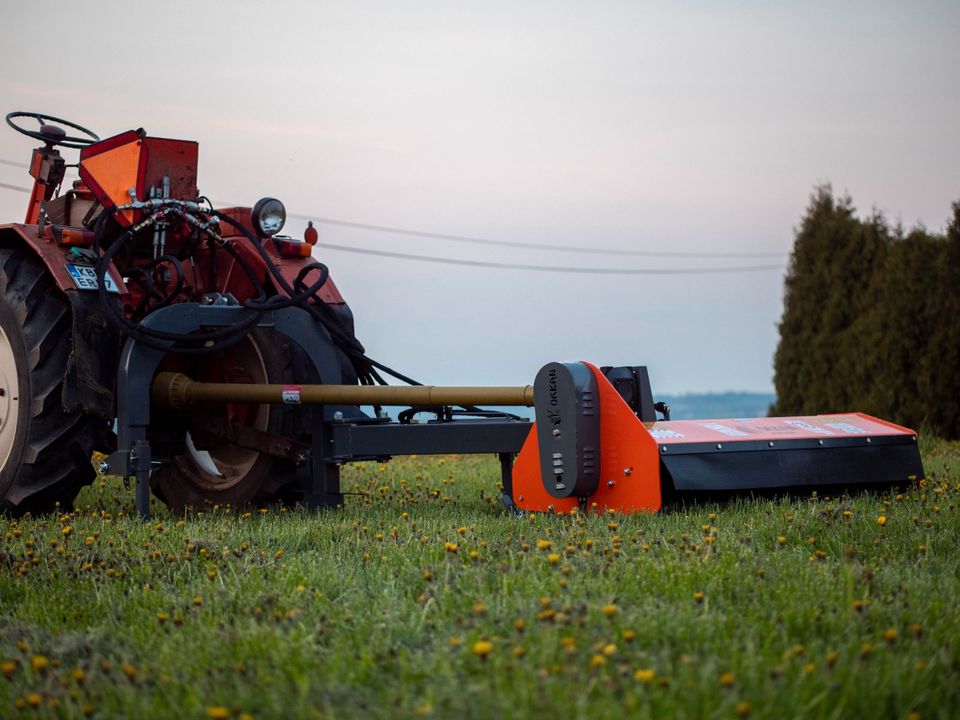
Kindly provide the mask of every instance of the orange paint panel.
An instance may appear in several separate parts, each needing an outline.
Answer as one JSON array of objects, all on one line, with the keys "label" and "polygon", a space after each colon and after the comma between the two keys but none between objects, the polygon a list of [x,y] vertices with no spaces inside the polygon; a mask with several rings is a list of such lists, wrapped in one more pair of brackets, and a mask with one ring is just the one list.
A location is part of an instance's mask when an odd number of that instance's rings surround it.
[{"label": "orange paint panel", "polygon": [[[589,509],[600,512],[613,509],[619,512],[656,512],[662,505],[659,467],[660,463],[658,445],[647,429],[597,368],[586,363],[597,379],[600,411],[600,479],[596,491],[587,499]],[[544,487],[541,480],[536,427],[535,423],[514,465],[513,480],[513,498],[519,508],[529,511],[544,511],[567,512],[578,506],[575,498],[558,499],[551,496]]]},{"label": "orange paint panel", "polygon": [[673,446],[694,443],[727,443],[741,441],[764,441],[818,439],[832,437],[879,436],[915,434],[910,430],[861,413],[846,413],[811,416],[660,421],[653,424],[651,432],[660,444]]},{"label": "orange paint panel", "polygon": [[513,467],[513,500],[519,508],[529,511],[568,513],[579,505],[576,498],[555,498],[548,493],[541,480],[537,431],[537,424],[534,422]]},{"label": "orange paint panel", "polygon": [[[84,159],[83,164],[84,169],[115,205],[122,205],[131,202],[129,190],[137,187],[141,161],[141,141],[137,140]],[[133,222],[133,211],[125,211],[121,214],[131,223]]]}]

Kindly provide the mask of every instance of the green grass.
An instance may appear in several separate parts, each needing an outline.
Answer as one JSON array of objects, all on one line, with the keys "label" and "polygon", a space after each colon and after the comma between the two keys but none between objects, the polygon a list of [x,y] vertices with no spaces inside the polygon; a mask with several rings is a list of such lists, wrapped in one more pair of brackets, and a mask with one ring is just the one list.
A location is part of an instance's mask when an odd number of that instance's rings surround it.
[{"label": "green grass", "polygon": [[960,444],[926,443],[924,456],[928,479],[921,488],[899,495],[767,500],[696,506],[643,516],[510,516],[499,506],[495,458],[423,458],[349,467],[346,472],[347,508],[315,514],[295,510],[243,513],[215,510],[179,519],[162,511],[146,525],[129,516],[133,497],[119,482],[105,481],[83,492],[75,514],[0,521],[0,717],[205,717],[225,713],[258,717],[733,717],[957,717],[960,713]]}]

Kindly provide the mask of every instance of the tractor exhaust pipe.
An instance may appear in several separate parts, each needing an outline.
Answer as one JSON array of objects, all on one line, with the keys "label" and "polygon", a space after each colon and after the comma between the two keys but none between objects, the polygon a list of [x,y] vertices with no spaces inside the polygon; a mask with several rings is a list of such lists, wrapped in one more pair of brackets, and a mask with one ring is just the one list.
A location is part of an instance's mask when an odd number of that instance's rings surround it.
[{"label": "tractor exhaust pipe", "polygon": [[323,405],[380,405],[423,406],[473,405],[506,406],[534,406],[533,387],[529,385],[520,387],[470,387],[337,385],[297,385],[197,382],[182,373],[160,372],[154,380],[151,391],[153,403],[160,407],[179,409],[193,403],[212,402],[236,402],[266,404]]}]

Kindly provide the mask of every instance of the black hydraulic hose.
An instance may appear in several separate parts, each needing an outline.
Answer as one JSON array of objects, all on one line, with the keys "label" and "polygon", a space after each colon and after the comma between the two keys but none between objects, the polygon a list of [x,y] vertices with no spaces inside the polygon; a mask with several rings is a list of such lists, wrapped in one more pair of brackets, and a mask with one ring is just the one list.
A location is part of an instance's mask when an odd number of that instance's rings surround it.
[{"label": "black hydraulic hose", "polygon": [[[278,288],[287,294],[269,296],[251,264],[227,241],[219,244],[240,266],[257,293],[257,297],[244,300],[243,306],[252,311],[249,317],[229,328],[195,333],[172,333],[149,328],[127,318],[107,294],[105,280],[107,269],[118,251],[133,238],[134,228],[127,229],[98,259],[96,268],[100,301],[109,311],[108,317],[127,335],[153,348],[184,354],[208,354],[239,342],[259,321],[264,312],[296,305],[308,311],[329,333],[335,344],[347,355],[357,372],[358,380],[362,385],[387,384],[378,369],[409,385],[422,385],[417,381],[366,356],[364,347],[331,308],[316,295],[329,279],[329,270],[325,264],[314,261],[300,269],[291,286],[265,250],[261,241],[235,219],[211,208],[209,214],[236,229],[257,252]],[[181,261],[173,255],[164,255],[145,270],[134,267],[129,272],[143,273],[145,280],[145,298],[134,314],[146,311],[152,292],[153,280],[149,271],[166,261],[173,265],[178,278],[174,290],[163,297],[153,311],[169,304],[183,289],[185,278]],[[105,223],[119,211],[115,208],[101,214],[94,226],[94,250],[100,255]],[[211,287],[216,287],[216,265],[217,243],[214,234],[194,223],[201,231],[207,233],[211,259]],[[312,271],[319,271],[319,278],[308,286],[304,280]],[[204,347],[183,347],[176,343],[204,343]],[[467,412],[484,412],[472,406],[463,406]]]},{"label": "black hydraulic hose", "polygon": [[[143,277],[143,282],[139,284],[144,290],[144,297],[131,314],[132,318],[137,319],[142,318],[149,304],[151,298],[157,298],[157,301],[150,310],[155,311],[170,304],[182,291],[185,279],[182,265],[179,259],[172,255],[165,254],[148,265],[141,267],[136,266],[120,270],[121,275],[138,275]],[[153,274],[157,268],[166,263],[172,265],[176,275],[176,282],[173,289],[164,296],[155,291]]]},{"label": "black hydraulic hose", "polygon": [[[123,233],[98,260],[97,269],[100,300],[110,309],[110,316],[126,334],[154,348],[189,354],[207,354],[239,341],[259,320],[263,312],[305,303],[321,289],[329,277],[329,270],[322,263],[313,263],[298,274],[298,291],[289,290],[291,295],[267,297],[265,289],[251,266],[228,242],[221,246],[237,261],[257,291],[259,297],[244,301],[244,306],[254,312],[251,317],[231,327],[200,333],[171,333],[143,327],[140,323],[132,322],[116,308],[106,295],[105,282],[106,269],[116,254],[133,236],[133,228]],[[176,256],[166,255],[158,260],[172,263],[177,274],[176,289],[161,300],[160,306],[168,305],[183,288],[183,268]],[[104,224],[110,215],[105,212],[95,226],[95,250],[100,250]],[[132,271],[145,275],[146,303],[152,293],[152,279],[147,271],[160,263],[156,262],[146,269],[136,268]],[[270,270],[276,269],[256,239],[245,232],[246,237],[258,251]],[[200,348],[169,347],[165,341],[180,343],[214,343]],[[308,286],[303,286],[303,278],[314,269],[320,269],[320,277]],[[134,313],[143,312],[142,302]],[[228,217],[228,222],[238,225]]]},{"label": "black hydraulic hose", "polygon": [[[140,335],[145,334],[151,336],[155,339],[176,342],[188,341],[193,342],[203,342],[225,338],[237,332],[237,326],[193,334],[172,333],[148,328],[143,328],[140,324],[131,322],[109,299],[106,288],[105,278],[107,269],[118,250],[132,237],[132,233],[128,230],[105,252],[98,262],[97,267],[98,290],[102,304],[109,308],[112,314],[130,334]],[[251,317],[237,324],[249,328],[258,321],[259,315],[255,313]]]},{"label": "black hydraulic hose", "polygon": [[[194,334],[173,333],[147,328],[128,319],[109,297],[106,288],[106,274],[114,256],[133,236],[133,229],[128,229],[112,243],[98,260],[96,266],[98,285],[98,293],[101,303],[108,311],[108,318],[126,334],[153,348],[187,354],[207,354],[233,344],[241,340],[258,321],[262,312],[254,309],[250,317],[231,327]],[[104,212],[95,224],[95,249],[99,254],[105,218],[111,216]],[[171,343],[191,342],[215,343],[205,347],[169,347]],[[266,299],[265,291],[253,272],[248,274],[258,290],[261,298]]]},{"label": "black hydraulic hose", "polygon": [[[355,337],[348,333],[327,305],[320,300],[315,298],[317,302],[313,304],[306,303],[301,305],[318,319],[349,356],[351,350],[359,356],[363,356],[364,348]],[[243,225],[228,215],[214,210],[214,216],[230,225],[242,233],[256,250],[263,260],[269,272],[279,287],[292,297],[299,295],[290,285],[286,279],[263,248],[262,243]],[[320,285],[306,296],[311,298],[320,288],[325,281],[328,274],[327,270]],[[326,270],[326,266],[316,262],[316,264]]]}]

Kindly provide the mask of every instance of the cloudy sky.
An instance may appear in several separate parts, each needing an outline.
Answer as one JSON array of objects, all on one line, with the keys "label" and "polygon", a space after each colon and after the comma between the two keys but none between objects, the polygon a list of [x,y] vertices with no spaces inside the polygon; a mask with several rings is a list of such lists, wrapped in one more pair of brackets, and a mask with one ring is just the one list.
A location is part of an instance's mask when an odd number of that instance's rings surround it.
[{"label": "cloudy sky", "polygon": [[[356,313],[358,334],[371,356],[429,383],[527,383],[545,361],[575,359],[650,366],[655,392],[770,390],[785,267],[795,228],[816,185],[829,182],[865,212],[877,207],[893,220],[940,230],[960,192],[960,2],[427,2],[91,2],[82,4],[7,2],[0,9],[0,111],[39,111],[73,120],[105,137],[131,128],[200,141],[200,189],[215,200],[249,205],[263,195],[279,196],[296,215],[541,246],[537,248],[462,242],[321,223],[317,257],[326,263]],[[322,244],[452,259],[582,269],[684,271],[680,274],[583,274],[424,263],[324,248]],[[3,127],[0,131],[0,184],[26,186],[26,172],[8,163],[27,161],[32,142]],[[21,221],[26,195],[0,186],[0,218]],[[299,235],[306,219],[292,216],[287,230]],[[696,269],[768,268],[700,275]],[[585,247],[633,254],[566,252]]]}]

